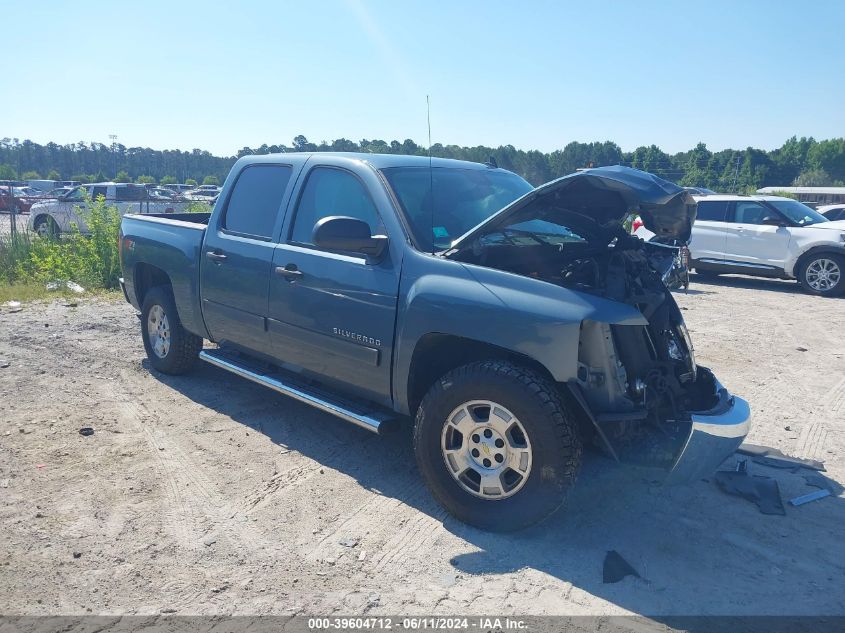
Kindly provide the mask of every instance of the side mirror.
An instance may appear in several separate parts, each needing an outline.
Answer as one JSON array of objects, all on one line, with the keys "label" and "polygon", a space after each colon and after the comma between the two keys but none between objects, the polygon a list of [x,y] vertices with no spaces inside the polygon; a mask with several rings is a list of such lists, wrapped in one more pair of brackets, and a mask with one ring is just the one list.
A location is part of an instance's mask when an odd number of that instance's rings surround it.
[{"label": "side mirror", "polygon": [[353,252],[358,252],[374,258],[379,258],[384,252],[388,243],[388,237],[383,235],[371,236],[369,224],[359,219],[342,216],[330,216],[321,219],[316,223],[312,233],[312,242],[318,247],[330,250]]},{"label": "side mirror", "polygon": [[764,225],[777,226],[782,228],[787,226],[783,219],[778,217],[772,216],[768,216],[762,219],[762,224]]}]

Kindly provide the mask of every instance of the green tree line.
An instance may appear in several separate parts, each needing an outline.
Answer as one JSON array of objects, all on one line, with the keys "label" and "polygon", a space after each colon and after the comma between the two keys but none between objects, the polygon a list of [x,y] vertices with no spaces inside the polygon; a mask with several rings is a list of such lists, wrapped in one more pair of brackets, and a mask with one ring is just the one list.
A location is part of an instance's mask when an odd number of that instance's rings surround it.
[{"label": "green tree line", "polygon": [[[535,150],[520,150],[511,145],[495,147],[434,144],[430,149],[433,156],[483,162],[493,159],[501,167],[514,171],[536,185],[573,172],[578,168],[621,164],[645,170],[685,186],[701,186],[724,192],[750,191],[764,186],[793,185],[820,186],[845,184],[845,138],[822,140],[792,137],[780,147],[770,151],[753,148],[711,151],[702,143],[687,151],[670,155],[654,145],[625,152],[614,142],[571,142],[561,149],[546,153]],[[35,179],[76,180],[84,182],[114,180],[145,182],[222,182],[236,158],[246,155],[303,151],[334,151],[426,155],[429,149],[409,139],[403,141],[363,140],[356,142],[344,138],[314,143],[300,134],[288,145],[262,145],[257,148],[243,147],[236,156],[218,157],[205,150],[163,150],[93,142],[61,145],[54,143],[42,145],[26,140],[0,138],[0,179]]]}]

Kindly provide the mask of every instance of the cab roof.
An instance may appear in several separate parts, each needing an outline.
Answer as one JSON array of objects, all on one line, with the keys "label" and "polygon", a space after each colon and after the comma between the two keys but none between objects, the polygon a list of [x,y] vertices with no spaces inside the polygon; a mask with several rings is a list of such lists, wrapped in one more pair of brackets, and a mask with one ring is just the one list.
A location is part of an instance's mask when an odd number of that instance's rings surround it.
[{"label": "cab roof", "polygon": [[465,169],[475,169],[479,170],[496,169],[480,163],[460,160],[424,156],[393,154],[383,154],[356,152],[292,152],[284,153],[253,155],[244,156],[239,160],[245,163],[255,163],[276,161],[282,159],[288,160],[295,159],[304,161],[312,157],[332,157],[343,158],[360,161],[368,164],[377,169],[383,169],[397,167],[425,167],[442,168],[447,167]]}]

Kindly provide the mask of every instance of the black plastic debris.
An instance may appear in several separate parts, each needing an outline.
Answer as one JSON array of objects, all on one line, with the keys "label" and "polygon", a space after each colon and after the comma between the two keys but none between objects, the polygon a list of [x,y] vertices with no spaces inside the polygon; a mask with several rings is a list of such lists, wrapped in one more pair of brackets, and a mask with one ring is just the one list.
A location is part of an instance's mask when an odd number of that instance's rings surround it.
[{"label": "black plastic debris", "polygon": [[805,482],[805,483],[810,486],[826,490],[833,492],[831,480],[824,476],[817,473],[809,473],[802,476]]},{"label": "black plastic debris", "polygon": [[90,436],[94,434],[94,429],[90,427],[84,427],[79,429],[79,434],[83,436]]},{"label": "black plastic debris", "polygon": [[759,476],[751,476],[744,470],[740,471],[719,471],[714,476],[715,481],[721,490],[727,494],[742,497],[756,504],[761,513],[772,515],[786,515],[777,481],[771,478]]},{"label": "black plastic debris", "polygon": [[798,458],[785,455],[779,450],[774,448],[744,443],[739,447],[736,452],[742,454],[752,456],[753,462],[772,467],[789,469],[806,468],[821,471],[826,471],[823,462],[815,460]]},{"label": "black plastic debris", "polygon": [[603,566],[603,583],[607,584],[619,582],[625,577],[630,575],[639,578],[641,577],[635,569],[615,550],[608,551]]}]

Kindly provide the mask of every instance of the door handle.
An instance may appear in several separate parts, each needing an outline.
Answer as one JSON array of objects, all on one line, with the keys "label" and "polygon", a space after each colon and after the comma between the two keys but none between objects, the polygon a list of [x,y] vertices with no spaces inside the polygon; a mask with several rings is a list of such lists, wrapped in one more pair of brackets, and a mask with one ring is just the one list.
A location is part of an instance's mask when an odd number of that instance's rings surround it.
[{"label": "door handle", "polygon": [[221,263],[227,259],[227,257],[225,254],[212,251],[207,251],[206,254],[207,257],[216,263]]},{"label": "door handle", "polygon": [[297,268],[295,264],[288,264],[284,267],[275,267],[275,273],[288,279],[288,281],[292,281],[304,274]]}]

